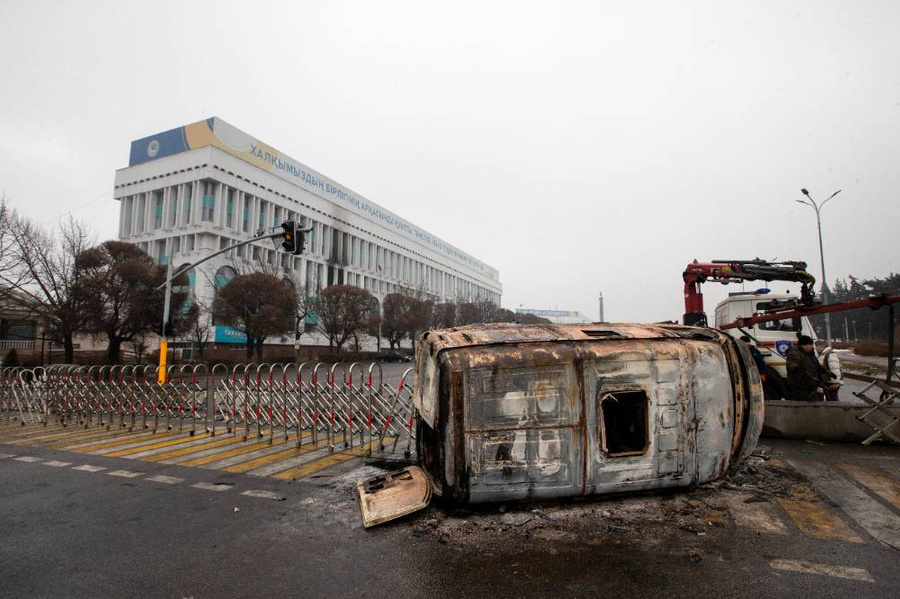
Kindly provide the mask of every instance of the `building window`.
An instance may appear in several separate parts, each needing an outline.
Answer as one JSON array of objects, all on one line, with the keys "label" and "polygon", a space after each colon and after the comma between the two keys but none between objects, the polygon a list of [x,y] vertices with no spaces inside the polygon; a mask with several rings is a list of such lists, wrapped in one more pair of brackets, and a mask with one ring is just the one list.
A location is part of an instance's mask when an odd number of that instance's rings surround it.
[{"label": "building window", "polygon": [[214,214],[215,206],[215,197],[208,195],[204,195],[202,203],[202,213],[201,220],[207,222],[212,222]]},{"label": "building window", "polygon": [[242,220],[242,224],[241,231],[245,232],[249,231],[249,227],[250,203],[252,200],[252,196],[245,196],[243,210]]},{"label": "building window", "polygon": [[191,216],[192,208],[192,193],[193,185],[191,184],[185,185],[184,212],[184,218],[183,223],[188,225],[191,221],[192,215]]},{"label": "building window", "polygon": [[268,207],[267,203],[261,200],[260,204],[258,218],[258,228],[261,229],[264,227],[265,218]]},{"label": "building window", "polygon": [[171,187],[170,189],[169,200],[170,209],[169,211],[168,228],[173,228],[177,226],[178,204],[178,187]]},{"label": "building window", "polygon": [[144,214],[145,200],[143,194],[136,196],[135,206],[136,220],[135,233],[142,233],[144,228]]},{"label": "building window", "polygon": [[226,227],[230,228],[234,227],[233,226],[234,198],[235,190],[229,187],[227,192],[226,211]]},{"label": "building window", "polygon": [[153,192],[152,197],[153,198],[152,203],[154,214],[154,229],[158,229],[162,228],[163,208],[163,195],[161,191],[157,192]]}]

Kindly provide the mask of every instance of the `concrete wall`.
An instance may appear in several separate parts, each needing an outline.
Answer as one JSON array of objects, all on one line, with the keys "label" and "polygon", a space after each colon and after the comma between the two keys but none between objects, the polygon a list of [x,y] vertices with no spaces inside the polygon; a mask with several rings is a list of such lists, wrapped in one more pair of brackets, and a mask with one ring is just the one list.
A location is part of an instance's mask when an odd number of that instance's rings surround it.
[{"label": "concrete wall", "polygon": [[[856,419],[871,409],[869,406],[839,402],[824,402],[816,403],[789,401],[771,401],[765,403],[765,418],[762,436],[767,437],[832,441],[857,442],[865,439],[875,432],[872,428]],[[890,422],[889,416],[877,412],[869,416],[869,420],[881,426]],[[889,430],[900,438],[900,422]],[[900,418],[900,406],[888,409],[895,416]]]}]

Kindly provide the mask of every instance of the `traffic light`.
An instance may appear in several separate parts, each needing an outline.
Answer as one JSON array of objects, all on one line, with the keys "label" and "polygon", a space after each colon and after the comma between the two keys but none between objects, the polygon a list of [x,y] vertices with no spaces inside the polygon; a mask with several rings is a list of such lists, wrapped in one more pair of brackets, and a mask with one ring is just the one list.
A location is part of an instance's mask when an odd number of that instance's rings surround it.
[{"label": "traffic light", "polygon": [[298,253],[297,234],[297,227],[295,221],[292,220],[283,222],[280,226],[281,226],[283,230],[281,235],[282,241],[282,248],[289,253],[296,254]]}]

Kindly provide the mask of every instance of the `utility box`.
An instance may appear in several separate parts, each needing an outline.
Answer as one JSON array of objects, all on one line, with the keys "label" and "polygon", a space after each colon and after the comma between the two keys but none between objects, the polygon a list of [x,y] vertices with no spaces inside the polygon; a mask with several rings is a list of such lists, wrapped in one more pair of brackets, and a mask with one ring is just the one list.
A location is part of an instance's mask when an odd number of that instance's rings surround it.
[{"label": "utility box", "polygon": [[729,335],[711,329],[673,325],[601,324],[587,325],[536,325],[490,324],[431,331],[422,335],[417,346],[414,402],[418,412],[417,447],[420,464],[434,493],[453,503],[542,499],[689,486],[721,477],[732,463],[750,454],[757,444],[763,422],[763,395],[758,372],[747,349]]}]

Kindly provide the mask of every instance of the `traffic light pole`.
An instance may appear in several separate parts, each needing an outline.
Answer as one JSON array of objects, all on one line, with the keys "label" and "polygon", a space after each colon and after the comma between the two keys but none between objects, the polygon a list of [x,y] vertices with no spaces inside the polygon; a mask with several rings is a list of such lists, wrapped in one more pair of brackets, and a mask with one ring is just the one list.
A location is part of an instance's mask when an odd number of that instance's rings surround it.
[{"label": "traffic light pole", "polygon": [[159,350],[159,366],[157,374],[158,383],[166,383],[166,371],[168,344],[166,328],[169,320],[173,280],[211,259],[224,253],[250,243],[267,239],[282,237],[283,233],[279,232],[261,235],[232,245],[215,252],[197,262],[189,264],[182,268],[178,272],[173,274],[173,268],[171,256],[168,264],[166,281],[157,287],[157,291],[165,287],[164,310]]}]

